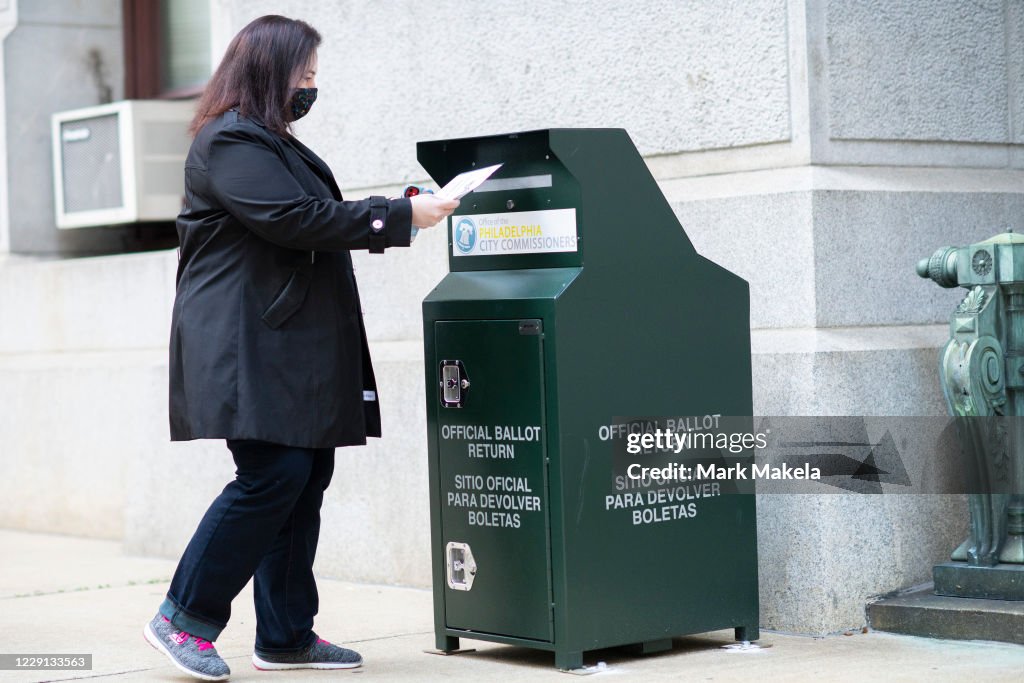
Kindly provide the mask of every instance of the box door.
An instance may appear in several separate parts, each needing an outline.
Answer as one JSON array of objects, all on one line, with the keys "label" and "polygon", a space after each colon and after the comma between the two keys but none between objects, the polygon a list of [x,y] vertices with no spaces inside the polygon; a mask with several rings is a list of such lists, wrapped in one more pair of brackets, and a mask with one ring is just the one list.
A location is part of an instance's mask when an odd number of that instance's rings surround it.
[{"label": "box door", "polygon": [[443,321],[435,323],[439,461],[442,536],[446,563],[445,610],[447,627],[545,641],[552,640],[547,486],[545,458],[544,387],[541,324],[539,320],[498,320],[494,321]]}]

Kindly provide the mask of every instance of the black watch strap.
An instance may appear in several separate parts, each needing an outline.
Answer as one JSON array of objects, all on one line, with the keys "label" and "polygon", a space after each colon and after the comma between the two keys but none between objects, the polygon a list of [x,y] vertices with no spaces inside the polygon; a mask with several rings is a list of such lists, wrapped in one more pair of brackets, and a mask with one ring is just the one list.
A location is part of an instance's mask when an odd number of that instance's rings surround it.
[{"label": "black watch strap", "polygon": [[384,253],[386,244],[386,230],[388,207],[388,200],[382,196],[372,196],[369,198],[370,214],[369,252],[374,253]]}]

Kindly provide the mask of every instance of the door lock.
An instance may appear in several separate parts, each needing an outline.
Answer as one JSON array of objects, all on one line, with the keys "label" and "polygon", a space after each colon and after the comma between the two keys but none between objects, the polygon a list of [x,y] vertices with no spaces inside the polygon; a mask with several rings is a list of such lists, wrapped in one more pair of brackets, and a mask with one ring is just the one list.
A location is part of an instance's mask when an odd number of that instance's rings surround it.
[{"label": "door lock", "polygon": [[439,384],[441,405],[447,408],[463,408],[466,394],[471,385],[462,362],[457,360],[442,360],[440,364],[440,379]]}]

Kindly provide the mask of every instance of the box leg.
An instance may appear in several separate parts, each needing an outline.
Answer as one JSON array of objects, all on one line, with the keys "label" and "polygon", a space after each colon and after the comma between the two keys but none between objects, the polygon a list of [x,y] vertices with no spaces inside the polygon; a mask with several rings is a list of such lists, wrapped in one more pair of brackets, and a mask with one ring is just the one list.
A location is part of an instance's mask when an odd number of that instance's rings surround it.
[{"label": "box leg", "polygon": [[570,651],[555,649],[555,662],[557,669],[566,670],[578,669],[583,667],[583,651]]},{"label": "box leg", "polygon": [[742,642],[745,641],[752,642],[759,639],[759,626],[741,626],[735,628],[735,639]]},{"label": "box leg", "polygon": [[436,640],[437,649],[443,652],[452,652],[459,649],[459,638],[442,635],[437,635]]},{"label": "box leg", "polygon": [[645,641],[639,644],[640,655],[647,655],[671,650],[673,645],[672,638]]}]

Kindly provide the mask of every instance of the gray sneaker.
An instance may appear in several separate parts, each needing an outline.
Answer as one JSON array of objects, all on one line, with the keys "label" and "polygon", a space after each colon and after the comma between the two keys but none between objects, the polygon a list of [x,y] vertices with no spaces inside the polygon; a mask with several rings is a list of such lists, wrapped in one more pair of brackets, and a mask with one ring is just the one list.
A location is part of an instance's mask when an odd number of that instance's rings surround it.
[{"label": "gray sneaker", "polygon": [[334,645],[322,639],[318,638],[313,644],[303,650],[294,653],[280,654],[255,652],[252,659],[254,666],[260,670],[284,670],[310,668],[308,669],[344,669],[360,667],[362,663],[362,659],[358,652]]},{"label": "gray sneaker", "polygon": [[194,636],[177,628],[159,612],[144,628],[144,636],[153,647],[166,655],[179,670],[201,680],[214,681],[227,680],[230,674],[229,667],[217,653],[212,643]]}]

